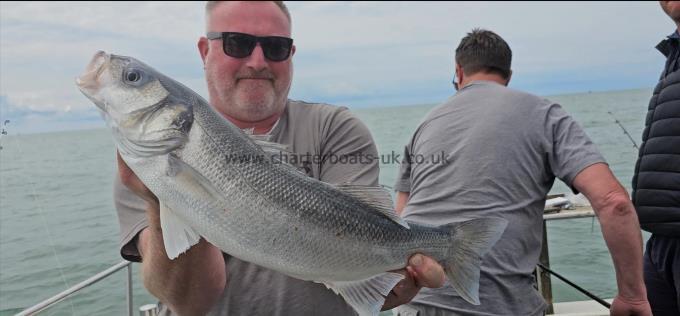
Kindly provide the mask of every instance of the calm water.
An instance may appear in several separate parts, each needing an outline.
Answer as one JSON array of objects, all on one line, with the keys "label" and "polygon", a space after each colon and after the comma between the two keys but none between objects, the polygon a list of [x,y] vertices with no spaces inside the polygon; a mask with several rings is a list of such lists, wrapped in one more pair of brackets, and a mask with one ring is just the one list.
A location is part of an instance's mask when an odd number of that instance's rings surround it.
[{"label": "calm water", "polygon": [[[108,130],[95,130],[3,137],[0,152],[0,315],[11,315],[61,291],[120,261],[117,249],[118,239],[118,226],[111,195],[115,152]],[[603,153],[620,181],[629,189],[637,152],[629,140],[607,112],[612,111],[638,143],[642,131],[647,102],[652,91],[646,89],[558,96],[549,97],[564,106],[584,127]],[[597,223],[589,218],[550,222],[548,226],[552,268],[599,296],[612,297],[615,293],[614,271]],[[356,114],[369,126],[382,154],[399,153],[421,119],[433,105],[355,110]],[[48,310],[44,315],[117,315],[125,313],[125,270]],[[584,296],[553,279],[556,301],[585,300]],[[143,288],[135,268],[135,307],[155,301]],[[381,183],[392,186],[396,175],[398,164],[381,165]],[[553,192],[568,192],[567,187],[560,183],[553,188]]]}]

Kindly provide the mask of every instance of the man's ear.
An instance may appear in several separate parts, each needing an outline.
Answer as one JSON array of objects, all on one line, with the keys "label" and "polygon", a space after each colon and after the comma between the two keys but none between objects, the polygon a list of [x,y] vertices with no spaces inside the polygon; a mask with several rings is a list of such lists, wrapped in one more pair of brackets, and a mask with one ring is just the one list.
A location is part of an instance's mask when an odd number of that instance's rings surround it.
[{"label": "man's ear", "polygon": [[458,64],[456,63],[455,71],[458,82],[459,89],[462,88],[462,85],[464,78],[465,80],[464,76],[465,76],[463,68]]},{"label": "man's ear", "polygon": [[209,40],[205,37],[201,37],[198,42],[197,45],[200,54],[204,65],[205,67],[206,57],[209,51]]}]

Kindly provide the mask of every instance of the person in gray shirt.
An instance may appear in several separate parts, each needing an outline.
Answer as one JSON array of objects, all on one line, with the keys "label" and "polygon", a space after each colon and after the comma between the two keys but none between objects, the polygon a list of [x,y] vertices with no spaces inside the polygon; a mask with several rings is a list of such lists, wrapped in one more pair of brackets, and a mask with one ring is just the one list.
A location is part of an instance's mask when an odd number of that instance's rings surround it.
[{"label": "person in gray shirt", "polygon": [[[208,36],[199,39],[198,48],[204,63],[210,102],[213,108],[231,122],[249,133],[268,136],[268,140],[284,145],[285,161],[295,165],[311,177],[330,183],[345,183],[378,186],[378,160],[338,163],[351,156],[377,157],[377,149],[367,128],[345,108],[288,100],[288,93],[292,78],[292,57],[296,47],[292,45],[290,13],[281,1],[257,2],[221,2],[209,1],[206,6]],[[142,275],[145,287],[162,302],[162,315],[353,315],[354,311],[343,299],[321,284],[298,280],[230,256],[204,240],[174,260],[169,260],[164,250],[160,225],[158,200],[118,156],[119,177],[116,181],[114,193],[121,231],[121,255],[129,260],[142,262]],[[409,268],[401,271],[407,277],[388,295],[383,308],[388,309],[409,301],[422,286],[441,286],[444,276],[442,268],[431,258],[417,254],[410,258]]]},{"label": "person in gray shirt", "polygon": [[543,315],[546,304],[534,286],[533,271],[538,262],[542,239],[542,218],[546,197],[556,177],[589,199],[601,223],[602,231],[614,261],[619,292],[612,305],[611,315],[651,315],[642,276],[642,241],[635,211],[626,192],[613,175],[601,155],[580,126],[557,104],[527,93],[507,88],[511,73],[511,50],[503,39],[491,31],[476,29],[463,38],[456,51],[456,94],[427,114],[407,145],[395,188],[398,192],[397,211],[410,221],[434,225],[483,217],[500,217],[509,221],[508,227],[498,242],[482,259],[480,286],[480,305],[476,306],[468,303],[455,294],[448,283],[441,289],[423,289],[410,304],[398,308],[400,315]]}]

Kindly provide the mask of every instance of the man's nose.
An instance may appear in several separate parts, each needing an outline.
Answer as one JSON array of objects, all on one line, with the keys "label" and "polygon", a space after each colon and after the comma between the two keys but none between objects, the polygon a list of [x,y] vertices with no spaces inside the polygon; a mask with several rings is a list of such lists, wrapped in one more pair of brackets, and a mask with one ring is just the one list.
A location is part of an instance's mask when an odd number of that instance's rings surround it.
[{"label": "man's nose", "polygon": [[258,71],[268,68],[268,62],[265,57],[263,50],[260,44],[261,43],[257,43],[251,55],[247,57],[247,61],[246,66]]}]

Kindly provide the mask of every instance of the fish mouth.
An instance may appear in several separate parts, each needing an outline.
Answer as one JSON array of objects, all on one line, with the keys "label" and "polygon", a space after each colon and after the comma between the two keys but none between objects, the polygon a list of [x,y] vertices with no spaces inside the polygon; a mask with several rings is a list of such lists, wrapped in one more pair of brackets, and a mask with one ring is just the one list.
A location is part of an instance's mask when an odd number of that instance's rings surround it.
[{"label": "fish mouth", "polygon": [[110,55],[103,51],[98,51],[93,57],[83,73],[78,77],[76,79],[76,84],[85,94],[89,95],[98,88],[99,84],[99,77],[105,68],[105,67],[110,61]]}]

